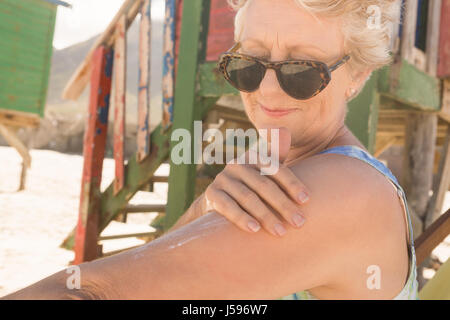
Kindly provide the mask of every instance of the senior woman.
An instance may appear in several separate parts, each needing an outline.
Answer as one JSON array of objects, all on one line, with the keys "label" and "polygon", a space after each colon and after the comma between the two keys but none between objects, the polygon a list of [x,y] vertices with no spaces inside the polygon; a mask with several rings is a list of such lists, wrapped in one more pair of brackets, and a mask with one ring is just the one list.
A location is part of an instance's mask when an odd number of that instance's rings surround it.
[{"label": "senior woman", "polygon": [[[412,230],[405,196],[396,179],[383,164],[371,156],[344,124],[348,101],[359,92],[373,70],[389,63],[389,26],[398,2],[386,0],[245,0],[231,2],[237,10],[235,34],[236,46],[222,57],[221,68],[229,82],[239,89],[249,118],[256,128],[274,127],[287,129],[291,136],[291,142],[282,129],[282,149],[288,147],[282,167],[277,175],[263,180],[254,167],[230,163],[202,196],[196,200],[171,232],[137,249],[81,265],[81,290],[66,289],[67,272],[62,271],[6,298],[104,298],[133,299],[299,299],[417,299],[416,270]],[[380,26],[367,28],[367,7],[377,5],[381,13]],[[310,194],[309,201],[301,204],[297,197],[304,183]]]}]

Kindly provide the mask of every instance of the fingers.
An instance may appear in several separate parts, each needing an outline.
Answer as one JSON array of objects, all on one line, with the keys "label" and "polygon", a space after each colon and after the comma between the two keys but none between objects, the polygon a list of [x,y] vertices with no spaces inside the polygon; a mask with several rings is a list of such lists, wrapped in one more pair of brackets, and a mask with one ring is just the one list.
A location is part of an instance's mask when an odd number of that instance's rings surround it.
[{"label": "fingers", "polygon": [[243,210],[236,202],[232,197],[222,190],[218,189],[213,186],[209,186],[205,193],[205,194],[215,210],[224,216],[233,223],[237,226],[244,231],[257,232],[260,228],[260,224]]},{"label": "fingers", "polygon": [[[252,168],[245,168],[243,165],[235,168],[234,173],[231,174],[236,174],[235,178],[239,177],[243,184],[248,190],[253,190],[251,195],[240,187],[241,193],[237,199],[239,203],[256,202],[254,198],[257,197],[262,204],[261,198],[274,209],[289,223],[294,227],[301,227],[305,221],[303,214],[296,203],[275,182],[266,176],[260,175],[260,173]],[[272,228],[275,228],[275,224],[279,222],[274,220],[275,216],[270,209],[269,214],[265,214],[262,218],[260,214],[257,216],[252,212],[248,212],[261,222],[266,229],[266,225],[273,225]],[[280,179],[283,181],[290,177],[286,172]],[[226,190],[235,190],[230,188]],[[249,197],[248,201],[245,197]],[[229,180],[227,183],[231,183]]]},{"label": "fingers", "polygon": [[277,216],[257,194],[243,183],[240,181],[230,177],[225,174],[221,178],[221,182],[227,187],[223,189],[227,193],[244,209],[246,213],[250,215],[258,221],[269,232],[276,236],[282,236],[287,232],[282,222]]},{"label": "fingers", "polygon": [[[294,227],[300,228],[306,221],[298,205],[308,201],[308,190],[290,169],[284,165],[279,166],[278,170],[273,175],[262,175],[261,169],[264,165],[251,149],[242,156],[245,162],[230,162],[226,167],[216,178],[204,194],[213,208],[243,230],[257,232],[261,225],[268,231],[274,235],[281,236],[287,232],[282,222],[285,220]],[[277,213],[281,214],[282,220]]]},{"label": "fingers", "polygon": [[[250,164],[246,167],[253,167],[257,171],[260,176],[267,177],[277,182],[284,191],[289,194],[290,197],[299,204],[303,204],[307,202],[309,198],[309,192],[306,187],[297,177],[292,171],[292,170],[284,165],[280,165],[276,173],[271,175],[261,175],[261,168],[265,166],[259,162],[255,164]],[[257,155],[254,151],[250,150],[247,153],[247,162],[252,155],[257,160]],[[239,167],[235,166],[236,168],[240,169],[244,166]],[[233,169],[235,168],[229,167]]]},{"label": "fingers", "polygon": [[285,166],[281,166],[277,173],[270,177],[276,181],[281,188],[295,201],[300,204],[306,203],[309,199],[309,192],[306,187],[289,168]]}]

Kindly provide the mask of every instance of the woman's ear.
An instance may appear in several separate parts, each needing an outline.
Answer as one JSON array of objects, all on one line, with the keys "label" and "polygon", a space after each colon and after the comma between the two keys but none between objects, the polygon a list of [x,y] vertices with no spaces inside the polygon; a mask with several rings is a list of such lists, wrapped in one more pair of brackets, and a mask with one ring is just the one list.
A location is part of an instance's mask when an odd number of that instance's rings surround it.
[{"label": "woman's ear", "polygon": [[357,96],[364,87],[364,86],[369,79],[373,71],[373,69],[364,69],[366,70],[356,72],[352,74],[351,78],[352,80],[348,88],[347,87],[346,96],[348,101],[352,99]]}]

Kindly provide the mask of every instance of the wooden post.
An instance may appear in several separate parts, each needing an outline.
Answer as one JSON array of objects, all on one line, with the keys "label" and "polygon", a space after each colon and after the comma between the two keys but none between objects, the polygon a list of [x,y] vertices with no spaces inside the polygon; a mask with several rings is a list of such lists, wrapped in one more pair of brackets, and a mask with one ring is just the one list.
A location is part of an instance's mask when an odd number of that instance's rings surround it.
[{"label": "wooden post", "polygon": [[26,182],[27,170],[27,166],[25,162],[22,162],[22,168],[20,177],[20,181],[18,191],[21,191],[25,189]]},{"label": "wooden post", "polygon": [[433,114],[422,112],[409,112],[406,118],[405,137],[405,145],[403,165],[403,187],[407,195],[408,202],[411,208],[420,219],[424,222],[427,204],[429,199],[429,193],[432,188],[433,169],[437,128],[437,117]]},{"label": "wooden post", "polygon": [[124,14],[119,20],[116,27],[115,52],[115,65],[114,69],[115,81],[115,99],[114,122],[114,133],[113,138],[115,166],[115,183],[114,192],[117,193],[123,188],[125,176],[124,167],[124,146],[125,124],[126,92],[126,61],[127,63],[126,47],[127,43],[126,38],[126,17]]},{"label": "wooden post", "polygon": [[19,138],[16,134],[14,130],[2,124],[0,124],[0,134],[4,137],[6,141],[11,147],[15,148],[22,158],[27,167],[31,167],[31,157],[28,151],[28,149],[25,145]]},{"label": "wooden post", "polygon": [[[204,106],[202,99],[198,96],[197,76],[199,68],[199,64],[205,61],[207,35],[210,10],[210,1],[206,0],[191,0],[189,5],[183,5],[182,25],[180,41],[180,46],[177,75],[176,79],[173,130],[180,129],[187,129],[191,134],[191,155],[195,155],[193,151],[194,147],[193,126],[194,121],[201,120],[202,109]],[[167,212],[164,223],[165,230],[168,230],[187,209],[193,201],[195,189],[196,165],[192,156],[189,164],[174,164],[170,158],[170,169]],[[179,141],[172,141],[171,146],[175,146]]]},{"label": "wooden post", "polygon": [[[408,112],[405,123],[405,143],[403,157],[402,178],[401,183],[407,198],[413,229],[413,233],[415,238],[421,235],[425,228],[425,221],[427,212],[427,208],[430,197],[429,193],[432,188],[434,158],[437,129],[437,116],[432,113],[420,112]],[[426,281],[423,275],[423,266],[419,266],[417,271],[419,288],[422,288]]]},{"label": "wooden post", "polygon": [[150,153],[150,98],[151,52],[151,0],[145,0],[142,6],[141,13],[139,49],[139,76],[138,99],[138,120],[137,143],[137,161],[141,161]]},{"label": "wooden post", "polygon": [[23,190],[25,187],[26,176],[27,168],[31,168],[31,157],[29,151],[27,147],[18,137],[13,129],[0,123],[0,133],[5,139],[8,144],[12,147],[16,149],[19,154],[22,158],[22,169],[20,178],[20,182],[18,190],[19,191]]},{"label": "wooden post", "polygon": [[162,86],[163,106],[162,129],[165,131],[171,126],[173,119],[175,76],[175,49],[176,27],[176,20],[177,4],[181,1],[173,0],[166,0],[165,5],[164,35],[163,54],[163,75]]},{"label": "wooden post", "polygon": [[437,174],[435,180],[433,184],[433,194],[428,204],[428,205],[425,217],[425,228],[428,228],[439,216],[442,210],[443,205],[446,191],[447,191],[450,184],[450,125],[447,125],[447,133],[442,151]]},{"label": "wooden post", "polygon": [[[434,158],[437,129],[437,117],[436,113],[426,112],[409,112],[406,118],[405,129],[405,145],[404,152],[402,185],[406,193],[411,214],[417,217],[410,217],[415,221],[414,230],[416,237],[423,231],[423,225],[425,217],[427,205],[429,200],[429,193],[432,187],[433,169]],[[417,18],[418,0],[406,0],[406,9],[404,17],[401,48],[401,58],[413,64],[413,53],[415,46],[415,39]]]},{"label": "wooden post", "polygon": [[403,25],[401,41],[401,57],[414,65],[414,53],[416,34],[417,16],[418,4],[418,0],[405,0],[405,9],[403,21]]},{"label": "wooden post", "polygon": [[[442,151],[439,166],[438,173],[436,176],[436,181],[433,182],[433,194],[428,204],[424,219],[425,228],[431,225],[439,216],[441,212],[446,192],[450,183],[450,126],[448,126],[446,138]],[[433,76],[437,76],[437,70],[439,51],[440,23],[442,3],[441,0],[436,0],[431,2],[430,1],[430,6],[428,18],[427,43],[427,72]]]},{"label": "wooden post", "polygon": [[438,69],[437,73],[438,77],[442,78],[446,78],[450,77],[450,15],[450,0],[444,0],[441,4],[441,25],[440,30],[439,53],[439,60],[437,69]]},{"label": "wooden post", "polygon": [[397,23],[393,24],[392,29],[391,40],[390,45],[390,49],[394,56],[397,55],[400,49],[400,37],[399,33],[401,21],[402,13],[402,3],[400,0],[397,5],[396,17],[395,18],[397,22]]},{"label": "wooden post", "polygon": [[[442,151],[437,175],[433,185],[433,195],[429,202],[425,219],[425,227],[430,226],[439,216],[442,209],[445,193],[448,189],[450,182],[450,126],[448,126],[447,135]],[[431,1],[430,5],[427,40],[427,53],[428,57],[427,66],[427,70],[431,75],[436,76],[437,72],[438,59],[439,55],[439,43],[441,27],[441,20],[442,0]]]},{"label": "wooden post", "polygon": [[438,59],[439,55],[440,24],[441,12],[442,5],[442,0],[434,0],[429,2],[428,22],[427,29],[427,41],[426,45],[427,65],[427,71],[431,76],[436,76],[437,72]]},{"label": "wooden post", "polygon": [[106,143],[110,95],[113,58],[113,50],[102,46],[93,53],[92,60],[93,69],[91,75],[91,84],[89,108],[84,140],[84,160],[82,180],[78,222],[75,234],[75,258],[73,263],[77,264],[95,259],[99,256],[99,249],[97,241],[98,235],[98,228],[100,213],[100,188],[102,173],[102,169]]},{"label": "wooden post", "polygon": [[[428,203],[430,199],[429,194],[432,187],[434,157],[437,132],[437,113],[412,112],[407,115],[405,127],[405,144],[403,160],[403,170],[402,185],[406,193],[406,197],[408,201],[415,237],[419,236],[424,230],[426,216]],[[401,57],[410,63],[414,64],[414,54],[418,4],[418,0],[406,0],[406,10],[404,20],[401,48]],[[423,277],[423,269],[419,266],[418,275],[419,287],[422,287],[425,281]],[[427,68],[431,68],[430,59],[427,64]],[[413,86],[418,84],[411,82]]]}]

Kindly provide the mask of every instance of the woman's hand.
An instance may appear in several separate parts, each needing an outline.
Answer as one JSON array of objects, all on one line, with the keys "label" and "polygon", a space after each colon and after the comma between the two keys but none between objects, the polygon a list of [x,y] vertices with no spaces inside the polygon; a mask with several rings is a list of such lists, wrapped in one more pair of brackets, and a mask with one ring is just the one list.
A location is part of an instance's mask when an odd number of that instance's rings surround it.
[{"label": "woman's hand", "polygon": [[[280,236],[284,235],[286,231],[282,221],[286,221],[296,228],[301,227],[305,220],[299,206],[308,200],[308,190],[289,168],[281,164],[276,174],[272,175],[262,175],[259,165],[241,164],[228,164],[222,172],[217,175],[215,179],[208,187],[202,197],[200,206],[203,214],[213,210],[221,214],[245,231],[257,232],[261,225],[272,234]],[[279,155],[280,163],[285,159],[290,147],[291,140],[289,132],[280,130],[280,150]],[[282,219],[272,211],[278,212]]]}]

